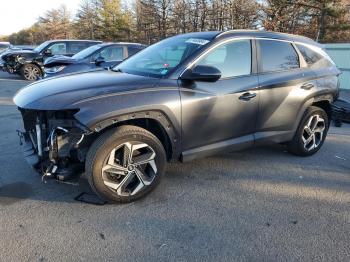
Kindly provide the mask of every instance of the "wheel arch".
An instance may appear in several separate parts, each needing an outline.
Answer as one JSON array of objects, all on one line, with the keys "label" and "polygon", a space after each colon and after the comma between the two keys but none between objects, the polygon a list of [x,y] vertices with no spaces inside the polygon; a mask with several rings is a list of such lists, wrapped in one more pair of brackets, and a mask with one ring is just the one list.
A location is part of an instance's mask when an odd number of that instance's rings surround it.
[{"label": "wheel arch", "polygon": [[121,115],[106,119],[99,122],[94,125],[92,129],[94,134],[98,136],[113,128],[125,125],[131,125],[141,127],[155,135],[159,139],[163,145],[166,152],[168,161],[174,159],[179,159],[181,151],[179,133],[171,122],[166,116],[163,112],[157,111],[140,111],[142,112],[130,113]]},{"label": "wheel arch", "polygon": [[330,123],[330,121],[332,118],[332,113],[331,102],[329,100],[323,99],[325,100],[318,100],[317,102],[317,100],[312,103],[312,106],[314,106],[318,107],[322,109],[326,112],[327,115],[329,120],[328,123]]}]

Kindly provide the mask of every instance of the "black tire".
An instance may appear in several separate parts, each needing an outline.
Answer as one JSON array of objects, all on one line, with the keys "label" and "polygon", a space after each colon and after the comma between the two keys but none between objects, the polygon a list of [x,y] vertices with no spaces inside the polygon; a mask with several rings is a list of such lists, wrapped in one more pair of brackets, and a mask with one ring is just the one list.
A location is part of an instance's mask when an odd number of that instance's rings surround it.
[{"label": "black tire", "polygon": [[25,80],[30,81],[35,81],[39,79],[42,75],[42,73],[41,69],[37,65],[30,63],[31,64],[26,64],[21,67],[20,72],[21,77]]},{"label": "black tire", "polygon": [[[89,183],[92,189],[101,199],[114,203],[126,203],[134,201],[150,193],[159,183],[165,171],[166,161],[166,153],[162,144],[156,136],[144,129],[139,127],[126,125],[106,131],[93,142],[87,154],[85,166],[86,174]],[[102,177],[102,168],[111,151],[124,143],[135,141],[145,143],[151,147],[156,155],[154,160],[156,165],[157,171],[151,184],[144,187],[136,195],[120,196],[117,192],[106,186]]]},{"label": "black tire", "polygon": [[[329,127],[329,122],[327,113],[322,109],[318,107],[312,106],[308,108],[304,114],[303,118],[301,120],[297,130],[292,140],[287,145],[288,151],[293,154],[295,155],[302,156],[310,156],[316,153],[322,146],[327,135],[327,134]],[[324,121],[325,130],[324,128],[322,139],[319,139],[319,143],[318,146],[310,150],[308,150],[304,147],[303,136],[303,135],[305,131],[305,127],[312,117],[317,116],[315,115],[319,115]]]}]

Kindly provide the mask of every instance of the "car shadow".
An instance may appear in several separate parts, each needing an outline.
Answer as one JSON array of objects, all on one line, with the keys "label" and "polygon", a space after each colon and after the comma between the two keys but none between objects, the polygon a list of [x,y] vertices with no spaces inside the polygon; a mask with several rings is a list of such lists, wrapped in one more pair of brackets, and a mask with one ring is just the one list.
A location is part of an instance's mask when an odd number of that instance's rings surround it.
[{"label": "car shadow", "polygon": [[[250,182],[259,185],[276,185],[290,187],[298,187],[310,190],[316,189],[331,192],[350,192],[350,162],[333,157],[343,142],[332,137],[316,155],[304,158],[287,154],[285,146],[279,145],[251,149],[239,152],[228,153],[197,160],[186,163],[169,163],[162,185],[157,190],[144,200],[139,200],[140,204],[149,205],[146,203],[165,203],[178,188],[188,188],[189,184],[205,192],[214,185],[224,186],[236,183]],[[7,179],[6,183],[2,182],[0,176],[0,206],[8,206],[24,200],[76,203],[76,197],[82,193],[93,194],[85,178],[79,184],[61,183],[51,179],[44,183],[40,182],[42,178],[33,172],[26,172],[21,172],[18,177],[14,176],[12,181]],[[168,199],[167,192],[171,192]],[[22,180],[18,181],[22,176]]]}]

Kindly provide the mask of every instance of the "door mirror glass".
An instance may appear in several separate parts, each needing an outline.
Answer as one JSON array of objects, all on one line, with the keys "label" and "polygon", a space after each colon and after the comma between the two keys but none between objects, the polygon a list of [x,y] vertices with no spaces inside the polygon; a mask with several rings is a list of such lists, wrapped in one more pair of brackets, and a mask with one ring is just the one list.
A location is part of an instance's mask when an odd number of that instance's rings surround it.
[{"label": "door mirror glass", "polygon": [[105,63],[105,59],[104,58],[100,56],[101,57],[97,57],[95,60],[95,64],[98,66],[100,66],[104,61]]},{"label": "door mirror glass", "polygon": [[200,81],[207,82],[214,82],[220,79],[221,78],[221,74],[220,70],[215,67],[211,66],[203,65],[198,65],[191,69],[186,70],[180,78],[182,80]]}]

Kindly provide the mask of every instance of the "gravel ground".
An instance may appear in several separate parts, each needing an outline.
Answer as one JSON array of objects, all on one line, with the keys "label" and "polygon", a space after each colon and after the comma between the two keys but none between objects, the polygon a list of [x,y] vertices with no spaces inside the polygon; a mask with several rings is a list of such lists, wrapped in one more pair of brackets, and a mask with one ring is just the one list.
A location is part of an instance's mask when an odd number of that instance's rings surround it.
[{"label": "gravel ground", "polygon": [[21,154],[15,130],[21,127],[21,118],[12,102],[12,97],[16,91],[28,83],[15,78],[9,80],[7,74],[0,74],[0,226],[0,261],[93,261],[97,260],[116,261],[350,261],[350,125],[345,125],[341,128],[332,128],[323,147],[318,154],[306,159],[289,155],[281,145],[220,155],[183,164],[170,164],[162,184],[150,196],[133,204],[99,206],[78,202],[73,199],[80,193],[80,187],[50,181],[42,183],[41,178],[29,168]]}]

